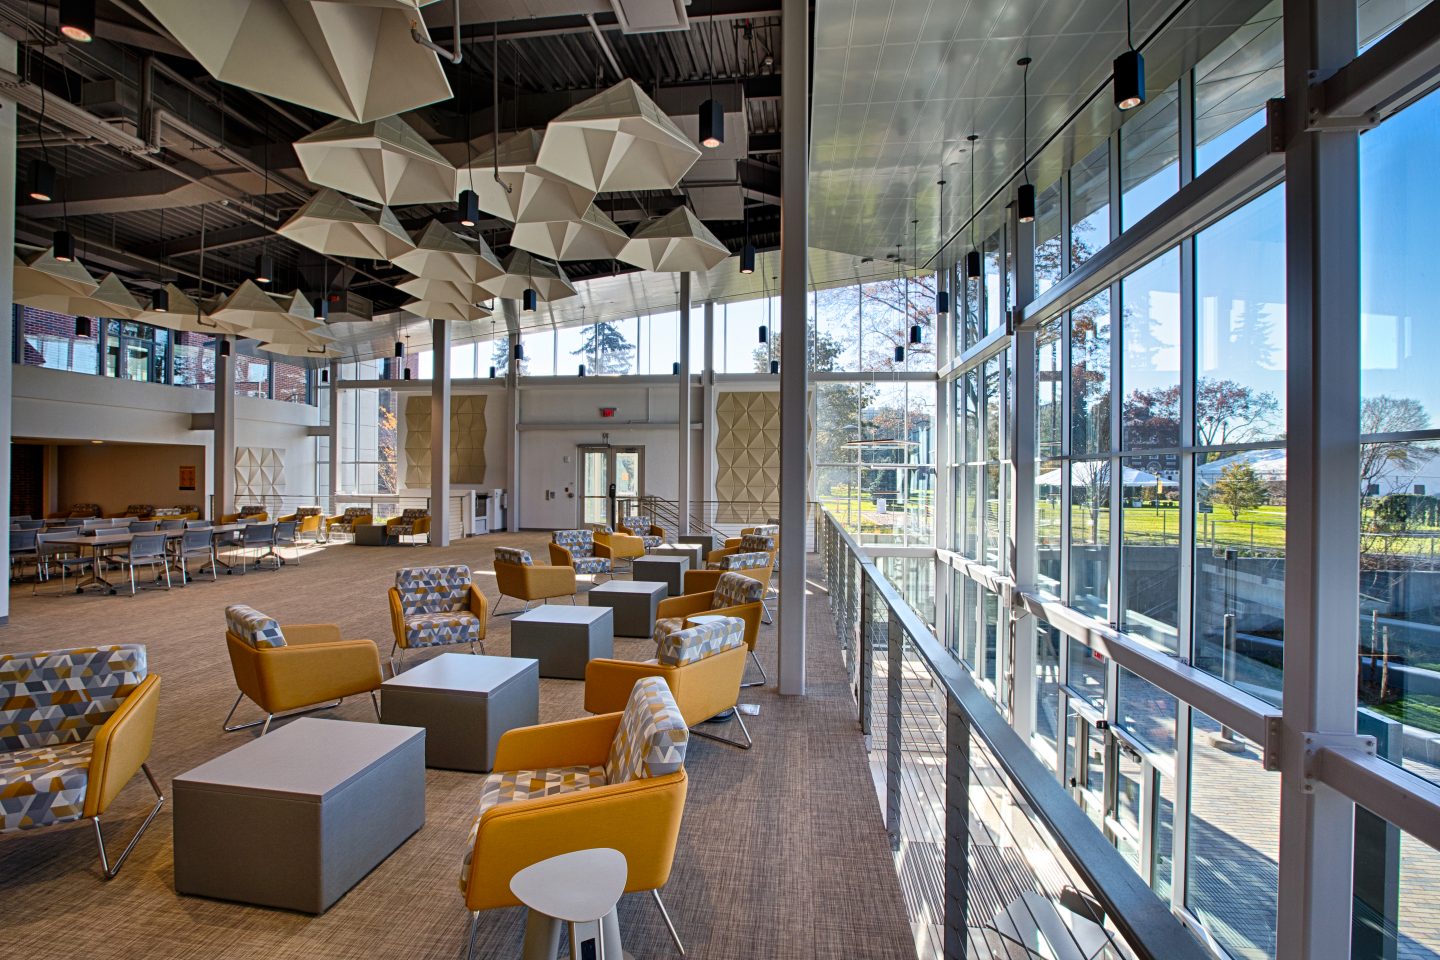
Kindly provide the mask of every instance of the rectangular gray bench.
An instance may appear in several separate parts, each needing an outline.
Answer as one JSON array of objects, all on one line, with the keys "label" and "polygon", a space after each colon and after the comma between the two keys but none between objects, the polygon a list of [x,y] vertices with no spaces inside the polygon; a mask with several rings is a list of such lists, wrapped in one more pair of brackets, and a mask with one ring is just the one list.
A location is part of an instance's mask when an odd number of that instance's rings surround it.
[{"label": "rectangular gray bench", "polygon": [[183,774],[173,780],[174,872],[176,892],[319,914],[324,912],[425,823],[424,729],[302,717]]}]

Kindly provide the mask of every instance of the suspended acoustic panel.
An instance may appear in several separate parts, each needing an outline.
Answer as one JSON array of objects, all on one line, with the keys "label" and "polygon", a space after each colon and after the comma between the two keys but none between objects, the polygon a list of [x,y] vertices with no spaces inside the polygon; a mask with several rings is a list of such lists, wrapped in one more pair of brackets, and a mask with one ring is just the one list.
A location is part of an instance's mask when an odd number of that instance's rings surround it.
[{"label": "suspended acoustic panel", "polygon": [[428,319],[443,319],[458,322],[478,321],[491,317],[492,313],[487,309],[467,303],[456,303],[439,300],[414,300],[401,305],[401,310]]},{"label": "suspended acoustic panel", "polygon": [[98,281],[77,261],[62,262],[54,259],[53,248],[47,248],[23,258],[16,256],[13,272],[14,303],[60,313],[70,312],[57,306],[68,304],[71,298],[86,298],[97,289]]},{"label": "suspended acoustic panel", "polygon": [[681,206],[670,213],[637,229],[617,259],[653,272],[706,272],[730,257],[729,251],[687,207]]},{"label": "suspended acoustic panel", "polygon": [[472,189],[476,192],[480,208],[491,215],[516,223],[526,223],[580,219],[593,202],[597,192],[544,171],[537,164],[543,136],[537,130],[527,129],[501,142],[497,151],[493,148],[484,152],[457,173],[456,189]]},{"label": "suspended acoustic panel", "polygon": [[520,249],[557,260],[617,259],[629,240],[629,236],[609,218],[592,204],[579,220],[552,221],[516,224],[512,232],[510,244]]},{"label": "suspended acoustic panel", "polygon": [[701,151],[632,80],[627,79],[560,114],[548,124],[538,154],[537,165],[546,172],[598,192],[673,189],[701,156]]},{"label": "suspended acoustic panel", "polygon": [[217,335],[241,335],[242,331],[235,326],[216,320],[205,312],[193,299],[173,284],[165,284],[169,299],[169,309],[164,312],[147,309],[134,318],[140,322],[177,331]]},{"label": "suspended acoustic panel", "polygon": [[397,284],[396,289],[420,300],[452,303],[462,305],[470,305],[482,300],[489,300],[491,295],[480,285],[419,277]]},{"label": "suspended acoustic panel", "polygon": [[485,290],[498,298],[520,300],[526,289],[534,289],[539,300],[549,302],[576,295],[576,290],[558,265],[535,257],[529,253],[518,249],[513,249],[502,262],[506,269],[505,275],[482,284]]},{"label": "suspended acoustic panel", "polygon": [[376,120],[451,98],[451,91],[436,55],[411,39],[411,28],[428,38],[428,31],[417,11],[421,0],[141,0],[147,9],[217,80],[359,123]]},{"label": "suspended acoustic panel", "polygon": [[55,294],[44,296],[30,296],[23,300],[18,295],[14,298],[15,302],[53,312],[77,316],[134,320],[143,312],[143,307],[114,274],[104,276],[89,294]]},{"label": "suspended acoustic panel", "polygon": [[413,242],[388,207],[381,207],[374,213],[365,210],[333,189],[325,188],[318,192],[277,230],[280,234],[307,248],[326,255],[352,257],[388,261],[413,249]]},{"label": "suspended acoustic panel", "polygon": [[405,121],[396,115],[364,123],[335,121],[294,143],[294,150],[309,180],[316,184],[381,204],[402,205],[451,202],[456,194],[454,167]]},{"label": "suspended acoustic panel", "polygon": [[263,342],[259,344],[258,349],[266,352],[295,358],[319,360],[326,359],[338,359],[344,356],[331,339],[327,337],[318,339],[314,342],[306,342],[298,341],[291,343]]},{"label": "suspended acoustic panel", "polygon": [[310,319],[288,312],[294,298],[286,296],[284,305],[250,280],[245,280],[231,294],[216,305],[211,312],[212,318],[238,331],[237,335],[253,339],[270,340],[297,334],[306,334],[318,329],[323,325],[313,319],[313,312]]},{"label": "suspended acoustic panel", "polygon": [[476,284],[504,275],[504,268],[484,240],[463,237],[438,220],[433,220],[413,236],[414,248],[392,259],[395,265],[419,277],[462,284]]}]

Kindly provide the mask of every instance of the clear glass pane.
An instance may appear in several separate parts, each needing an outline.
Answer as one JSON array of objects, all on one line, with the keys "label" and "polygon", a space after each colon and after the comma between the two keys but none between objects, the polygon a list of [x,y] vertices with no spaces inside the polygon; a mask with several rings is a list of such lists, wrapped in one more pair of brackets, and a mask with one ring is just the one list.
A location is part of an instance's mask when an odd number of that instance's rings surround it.
[{"label": "clear glass pane", "polygon": [[1440,875],[1440,853],[1364,808],[1357,808],[1355,824],[1354,917],[1351,957],[1366,960],[1389,960],[1393,958],[1424,960],[1440,956],[1440,921],[1435,912],[1435,878]]},{"label": "clear glass pane", "polygon": [[1110,430],[1111,362],[1110,331],[1110,295],[1107,289],[1072,311],[1069,330],[1071,341],[1071,451],[1076,454],[1106,452],[1111,449]]},{"label": "clear glass pane", "polygon": [[1248,960],[1265,960],[1275,956],[1276,902],[1279,835],[1279,775],[1265,771],[1259,748],[1195,710],[1191,728],[1191,789],[1185,903],[1231,956]]},{"label": "clear glass pane", "polygon": [[1284,185],[1273,189],[1198,235],[1196,242],[1196,409],[1195,442],[1203,446],[1271,441],[1283,438],[1285,426],[1286,315],[1285,284]]},{"label": "clear glass pane", "polygon": [[1070,468],[1071,500],[1070,519],[1070,603],[1079,610],[1103,621],[1109,620],[1108,584],[1109,570],[1111,460],[1073,462]]},{"label": "clear glass pane", "polygon": [[982,250],[985,311],[985,334],[992,333],[1004,327],[1004,315],[1005,295],[1001,259],[1001,231],[996,231],[984,241]]},{"label": "clear glass pane", "polygon": [[1055,459],[1037,461],[1035,497],[1035,519],[1036,589],[1040,594],[1054,597],[1059,597],[1061,570],[1061,538],[1063,461]]},{"label": "clear glass pane", "polygon": [[1033,257],[1034,280],[1036,296],[1043,293],[1062,277],[1064,272],[1061,213],[1061,182],[1057,181],[1037,194],[1036,217],[1034,223],[1034,233],[1035,243]]},{"label": "clear glass pane", "polygon": [[1150,458],[1128,458],[1123,461],[1122,490],[1122,539],[1120,565],[1121,630],[1142,637],[1171,652],[1178,652],[1178,619],[1180,572],[1180,545],[1178,480],[1164,478],[1167,470],[1160,469],[1160,457]]},{"label": "clear glass pane", "polygon": [[[1177,247],[1140,268],[1121,282],[1122,315],[1121,328],[1123,358],[1121,376],[1124,402],[1121,413],[1122,446],[1126,449],[1179,446],[1180,354],[1179,252]],[[1168,469],[1178,474],[1178,460]]]},{"label": "clear glass pane", "polygon": [[19,310],[24,340],[15,361],[26,365],[91,374],[98,374],[100,353],[97,337],[104,322],[83,318],[78,325],[83,332],[77,332],[77,317],[44,311],[24,305]]},{"label": "clear glass pane", "polygon": [[1098,708],[1103,708],[1105,703],[1106,677],[1106,657],[1073,638],[1068,638],[1068,675],[1067,686],[1077,695]]},{"label": "clear glass pane", "polygon": [[1175,697],[1122,667],[1119,671],[1118,688],[1118,723],[1124,730],[1156,753],[1173,756],[1176,744],[1177,702]]},{"label": "clear glass pane", "polygon": [[1272,0],[1245,24],[1206,56],[1195,67],[1194,107],[1195,117],[1195,166],[1197,176],[1265,125],[1265,107],[1268,100],[1283,95],[1283,28],[1280,0]]},{"label": "clear glass pane", "polygon": [[1032,742],[1037,754],[1053,770],[1058,767],[1057,744],[1059,689],[1059,657],[1061,633],[1044,621],[1036,621],[1036,632],[1035,682],[1036,690],[1035,737]]},{"label": "clear glass pane", "polygon": [[1109,142],[1097,146],[1091,153],[1071,169],[1071,268],[1078,266],[1109,242],[1110,235],[1109,176]]},{"label": "clear glass pane", "polygon": [[633,498],[641,494],[641,459],[639,450],[616,450],[615,455],[615,477],[616,493],[618,497]]},{"label": "clear glass pane", "polygon": [[1173,86],[1152,94],[1146,104],[1129,117],[1120,131],[1121,199],[1122,230],[1128,229],[1177,191],[1179,186],[1179,106],[1178,87]]},{"label": "clear glass pane", "polygon": [[1194,592],[1194,665],[1272,703],[1280,703],[1284,631],[1285,521],[1286,459],[1283,448],[1202,454],[1196,456]]},{"label": "clear glass pane", "polygon": [[982,679],[993,687],[997,682],[998,649],[1000,641],[999,634],[1002,622],[998,595],[987,590],[982,590],[983,635],[981,639],[984,648],[978,654]]}]

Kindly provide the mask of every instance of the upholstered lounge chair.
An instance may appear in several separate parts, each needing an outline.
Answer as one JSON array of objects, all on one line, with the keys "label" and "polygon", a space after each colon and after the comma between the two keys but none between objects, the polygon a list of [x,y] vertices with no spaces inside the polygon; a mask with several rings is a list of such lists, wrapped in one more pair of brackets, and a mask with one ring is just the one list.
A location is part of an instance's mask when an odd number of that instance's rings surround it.
[{"label": "upholstered lounge chair", "polygon": [[477,642],[483,655],[488,603],[478,587],[473,583],[470,568],[464,564],[408,568],[396,572],[396,585],[389,590],[389,601],[395,638],[390,658],[392,676],[399,673],[406,650],[468,643],[473,654]]},{"label": "upholstered lounge chair", "polygon": [[[424,535],[428,539],[431,527],[431,518],[428,510],[424,508],[406,508],[399,517],[392,518],[386,521],[386,530],[387,538],[393,538],[398,542],[401,537],[406,536],[417,537]],[[416,542],[412,539],[412,545]]]},{"label": "upholstered lounge chair", "polygon": [[522,905],[508,885],[517,871],[542,860],[584,848],[607,847],[621,851],[627,862],[626,892],[651,891],[678,948],[681,944],[658,893],[670,876],[687,791],[687,778],[683,765],[689,734],[687,724],[664,680],[651,676],[635,682],[622,712],[510,730],[500,738],[493,771],[481,784],[479,807],[470,834],[460,880],[466,908],[472,912],[467,954],[471,959],[480,911]]},{"label": "upholstered lounge chair", "polygon": [[[778,537],[767,534],[750,533],[742,535],[737,544],[711,552],[707,562],[707,570],[750,569],[756,571],[746,574],[761,581],[765,585],[767,597],[771,595],[771,581],[778,550]],[[754,555],[763,552],[768,556],[768,563],[761,565]],[[764,609],[764,623],[772,622],[768,605]]]},{"label": "upholstered lounge chair", "polygon": [[122,511],[116,513],[108,514],[107,517],[112,519],[129,518],[143,520],[151,518],[155,512],[155,506],[148,504],[130,504]]},{"label": "upholstered lounge chair", "polygon": [[618,570],[621,563],[629,564],[631,560],[645,555],[647,551],[642,538],[618,532],[605,525],[595,525],[591,531],[596,545],[605,547],[608,551],[614,568]]},{"label": "upholstered lounge chair", "polygon": [[269,518],[266,508],[260,505],[246,505],[241,507],[237,513],[222,514],[219,522],[223,524],[228,523],[236,523],[241,521],[256,522],[267,522]]},{"label": "upholstered lounge chair", "polygon": [[341,533],[353,537],[356,526],[372,524],[373,520],[371,508],[351,506],[345,509],[341,514],[325,518],[325,534],[327,540],[336,533]]},{"label": "upholstered lounge chair", "polygon": [[[113,878],[163,805],[165,795],[146,764],[151,750],[161,678],[148,674],[145,648],[134,643],[110,646],[0,655],[0,775],[0,833],[38,828],[83,819],[92,819],[104,878]],[[106,851],[101,819],[115,798],[137,771],[143,772],[156,796],[155,805],[112,866]]]},{"label": "upholstered lounge chair", "polygon": [[611,576],[613,563],[610,547],[596,541],[593,531],[582,529],[554,531],[549,548],[552,565],[571,566],[576,574],[597,576],[602,575]]},{"label": "upholstered lounge chair", "polygon": [[297,507],[294,513],[279,518],[280,522],[294,521],[297,525],[296,530],[297,541],[308,538],[313,540],[321,538],[323,528],[324,518],[322,508],[318,506]]},{"label": "upholstered lounge chair", "polygon": [[653,523],[649,516],[637,515],[625,519],[617,526],[620,533],[640,538],[646,551],[650,550],[663,544],[667,538],[667,534],[664,528]]},{"label": "upholstered lounge chair", "polygon": [[740,547],[742,539],[747,536],[765,536],[773,538],[778,546],[780,535],[778,524],[766,524],[742,528],[739,536],[725,539],[723,549],[732,549]]},{"label": "upholstered lounge chair", "polygon": [[[239,694],[222,727],[228,733],[262,724],[262,737],[278,715],[292,716],[337,706],[344,697],[369,693],[379,718],[379,706],[374,696],[383,681],[377,645],[371,640],[342,640],[338,626],[325,624],[283,625],[245,604],[226,607],[226,641]],[[243,698],[248,697],[267,714],[262,720],[230,725]]]},{"label": "upholstered lounge chair", "polygon": [[689,593],[663,600],[658,604],[654,638],[658,645],[667,634],[694,626],[693,616],[723,616],[740,618],[745,624],[744,641],[761,675],[761,680],[748,682],[743,686],[764,686],[768,681],[768,674],[754,653],[763,616],[763,584],[742,572],[723,571],[715,582],[713,590]]},{"label": "upholstered lounge chair", "polygon": [[[536,565],[528,551],[519,548],[497,547],[494,553],[494,568],[498,590],[502,599],[507,596],[524,601],[523,613],[534,602],[569,596],[573,604],[577,588],[575,568],[565,565]],[[500,604],[497,599],[496,613]]]},{"label": "upholstered lounge chair", "polygon": [[654,660],[639,662],[611,659],[592,659],[586,666],[584,708],[591,713],[610,713],[623,705],[636,681],[653,675],[665,680],[691,733],[747,750],[753,743],[738,710],[734,715],[744,740],[734,740],[697,729],[695,725],[736,707],[746,666],[745,622],[737,617],[725,617],[663,634],[657,630],[657,654]]}]

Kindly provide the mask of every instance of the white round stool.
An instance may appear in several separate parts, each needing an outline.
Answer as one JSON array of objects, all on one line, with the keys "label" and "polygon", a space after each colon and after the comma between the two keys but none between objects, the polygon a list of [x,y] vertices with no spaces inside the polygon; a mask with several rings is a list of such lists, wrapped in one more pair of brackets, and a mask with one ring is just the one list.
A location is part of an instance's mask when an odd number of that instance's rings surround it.
[{"label": "white round stool", "polygon": [[569,929],[570,957],[574,960],[626,960],[628,955],[623,952],[616,906],[626,884],[628,867],[624,854],[610,848],[596,848],[567,853],[538,862],[516,873],[510,881],[510,890],[528,909],[522,960],[556,960],[563,928]]}]

